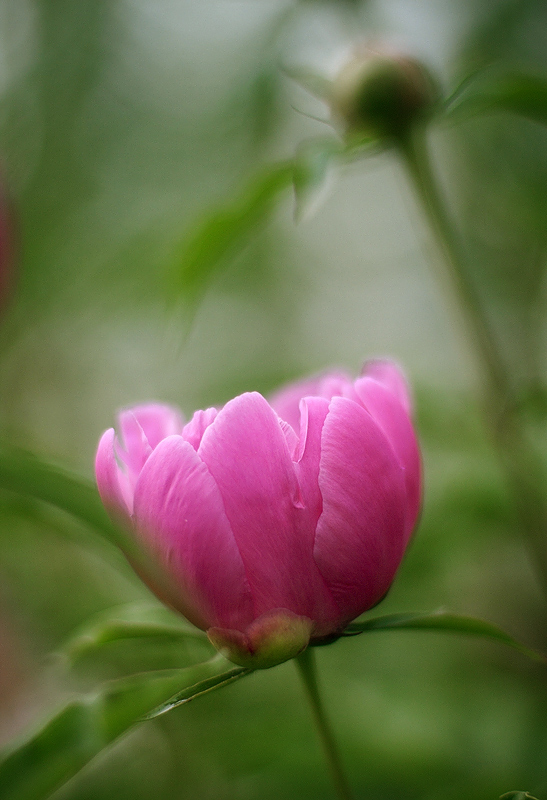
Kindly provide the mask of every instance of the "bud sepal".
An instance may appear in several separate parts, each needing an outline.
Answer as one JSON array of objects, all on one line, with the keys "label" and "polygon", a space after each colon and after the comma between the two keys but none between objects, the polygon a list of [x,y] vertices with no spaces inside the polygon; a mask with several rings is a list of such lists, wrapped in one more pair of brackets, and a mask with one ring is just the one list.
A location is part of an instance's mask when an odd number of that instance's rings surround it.
[{"label": "bud sepal", "polygon": [[250,669],[266,669],[298,656],[308,645],[315,624],[309,618],[297,615],[286,609],[276,609],[263,614],[252,622],[244,632],[214,627],[207,630],[207,636],[215,648],[226,658],[236,664]]}]

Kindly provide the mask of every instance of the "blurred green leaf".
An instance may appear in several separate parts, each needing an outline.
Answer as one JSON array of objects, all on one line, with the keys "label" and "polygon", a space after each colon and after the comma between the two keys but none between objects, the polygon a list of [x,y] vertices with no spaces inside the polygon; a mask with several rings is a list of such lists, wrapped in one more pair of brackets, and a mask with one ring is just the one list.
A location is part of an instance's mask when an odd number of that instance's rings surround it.
[{"label": "blurred green leaf", "polygon": [[0,800],[43,800],[69,780],[99,753],[138,722],[158,715],[214,689],[234,681],[250,672],[244,668],[235,667],[218,655],[209,661],[186,669],[146,673],[108,684],[97,693],[71,702],[51,719],[45,726],[6,755],[0,763]]},{"label": "blurred green leaf", "polygon": [[180,623],[139,619],[123,619],[123,612],[112,618],[96,621],[80,630],[66,645],[62,651],[72,664],[84,657],[100,650],[107,645],[126,640],[156,640],[183,642],[190,640],[208,643],[205,633],[192,626],[181,619]]},{"label": "blurred green leaf", "polygon": [[475,75],[466,80],[447,102],[446,111],[447,117],[459,119],[492,112],[508,112],[520,115],[542,124],[547,124],[547,80],[536,76],[514,73],[509,74],[484,77]]},{"label": "blurred green leaf", "polygon": [[286,75],[297,83],[314,96],[322,100],[327,100],[330,94],[331,90],[332,81],[315,71],[305,67],[299,66],[291,66],[285,65],[282,70]]},{"label": "blurred green leaf", "polygon": [[511,791],[500,796],[499,800],[538,800],[527,792],[521,791]]},{"label": "blurred green leaf", "polygon": [[236,256],[246,245],[255,229],[265,220],[274,207],[278,195],[291,184],[293,177],[293,165],[288,161],[270,167],[254,178],[241,196],[231,203],[207,215],[185,242],[181,252],[176,256],[169,283],[169,290],[193,302],[204,289],[211,277],[225,261]]},{"label": "blurred green leaf", "polygon": [[546,664],[547,660],[545,656],[520,643],[496,625],[473,617],[457,615],[442,611],[430,613],[413,613],[393,614],[352,623],[346,628],[347,636],[363,632],[398,629],[423,630],[434,630],[478,636],[497,641],[513,648],[532,659]]},{"label": "blurred green leaf", "polygon": [[55,505],[57,507],[72,514],[104,536],[112,543],[127,549],[128,544],[121,530],[111,522],[103,507],[96,488],[93,483],[80,476],[54,464],[49,463],[26,451],[0,442],[0,488]]},{"label": "blurred green leaf", "polygon": [[299,222],[312,206],[315,208],[319,197],[325,188],[329,172],[336,160],[344,151],[343,145],[336,139],[327,137],[302,143],[298,149],[295,156],[293,177],[295,196],[295,220]]},{"label": "blurred green leaf", "polygon": [[111,543],[120,548],[138,574],[145,582],[149,581],[156,587],[162,586],[168,592],[168,578],[159,567],[124,529],[113,524],[106,513],[94,484],[78,475],[54,464],[49,463],[24,450],[0,443],[0,488],[52,504],[58,508],[73,515],[107,539]]}]

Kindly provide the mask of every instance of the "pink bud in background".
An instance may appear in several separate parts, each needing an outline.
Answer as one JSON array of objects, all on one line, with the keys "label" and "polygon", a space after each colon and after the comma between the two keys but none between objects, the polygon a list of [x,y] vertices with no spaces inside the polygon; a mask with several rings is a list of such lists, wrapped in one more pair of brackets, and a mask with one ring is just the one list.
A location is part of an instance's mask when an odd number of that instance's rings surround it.
[{"label": "pink bud in background", "polygon": [[388,362],[371,362],[357,381],[337,372],[283,389],[268,403],[259,393],[243,393],[220,409],[198,410],[186,425],[176,410],[162,405],[139,406],[120,414],[121,443],[111,428],[100,438],[95,471],[101,498],[112,516],[123,522],[166,577],[170,588],[160,591],[152,580],[150,587],[204,631],[216,647],[235,663],[253,667],[268,667],[299,654],[308,644],[337,637],[350,621],[377,603],[388,592],[419,514],[421,494],[420,454],[409,415],[410,406],[406,382],[397,367]]}]

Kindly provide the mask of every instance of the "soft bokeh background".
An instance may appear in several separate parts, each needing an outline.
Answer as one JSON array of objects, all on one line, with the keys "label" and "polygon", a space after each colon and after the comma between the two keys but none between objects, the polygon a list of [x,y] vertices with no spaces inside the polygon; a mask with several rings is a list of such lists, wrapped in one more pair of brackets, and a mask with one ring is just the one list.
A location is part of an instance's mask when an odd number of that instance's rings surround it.
[{"label": "soft bokeh background", "polygon": [[[494,63],[545,75],[547,8],[543,0],[400,0],[308,2],[252,0],[0,0],[0,148],[4,180],[12,199],[18,288],[0,327],[0,433],[5,439],[91,476],[96,441],[121,406],[152,399],[179,404],[187,413],[252,388],[266,393],[283,381],[336,364],[357,371],[366,357],[389,355],[402,362],[415,388],[418,423],[424,446],[426,493],[422,524],[382,613],[440,608],[486,617],[535,647],[547,649],[544,602],[518,534],[501,473],[483,428],[477,397],[480,375],[454,305],[434,276],[435,251],[404,174],[388,153],[342,170],[319,210],[295,226],[289,191],[268,223],[258,226],[243,250],[214,274],[197,309],[171,300],[168,279],[185,239],[208,210],[229,201],[263,165],[292,155],[301,140],[328,132],[325,107],[286,76],[284,69],[307,65],[329,76],[354,40],[385,41],[409,50],[437,70],[448,92],[472,70]],[[547,798],[547,686],[543,669],[496,645],[431,633],[391,632],[355,637],[318,652],[322,683],[356,796],[403,800],[485,800],[517,787]],[[291,663],[259,674],[134,730],[59,792],[58,800],[143,800],[331,798],[332,790],[294,667]],[[473,259],[475,278],[520,391],[527,396],[545,379],[547,129],[507,115],[493,115],[433,129],[432,146]],[[121,557],[62,513],[3,494],[0,498],[0,734],[5,742],[47,713],[72,686],[49,656],[90,616],[119,603],[151,598]],[[536,409],[537,437],[543,435],[541,407]]]}]

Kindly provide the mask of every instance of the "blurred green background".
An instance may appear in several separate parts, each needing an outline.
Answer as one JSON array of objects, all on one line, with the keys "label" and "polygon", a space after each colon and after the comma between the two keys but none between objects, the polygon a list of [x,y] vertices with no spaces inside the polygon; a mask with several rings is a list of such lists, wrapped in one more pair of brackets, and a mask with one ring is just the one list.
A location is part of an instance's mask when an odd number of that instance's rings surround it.
[{"label": "blurred green background", "polygon": [[[388,152],[342,169],[319,210],[295,224],[288,190],[269,221],[259,224],[237,256],[219,265],[192,308],[168,283],[186,239],[209,210],[230,202],[262,166],[292,156],[301,140],[327,133],[325,107],[286,76],[291,67],[308,67],[331,76],[355,40],[386,41],[421,58],[437,71],[447,93],[471,71],[493,64],[546,75],[547,5],[541,0],[383,0],[375,2],[245,0],[0,0],[0,149],[5,185],[12,200],[17,279],[16,292],[0,326],[0,433],[4,439],[91,476],[96,443],[119,407],[152,399],[177,404],[188,414],[252,388],[267,393],[284,381],[335,365],[357,371],[366,357],[391,356],[401,362],[414,385],[427,488],[422,524],[381,613],[446,608],[490,619],[537,649],[547,650],[545,603],[518,533],[504,481],[482,423],[478,399],[479,374],[455,306],[433,274],[434,247],[401,168]],[[385,632],[345,640],[317,652],[325,697],[357,797],[387,800],[488,800],[517,787],[547,799],[547,686],[544,669],[494,644],[431,633]],[[331,798],[333,793],[294,667],[290,662],[206,697],[134,730],[55,795],[59,800],[230,800]],[[488,310],[519,394],[536,397],[546,377],[547,129],[501,113],[437,127],[431,131],[433,151],[472,258],[475,283]],[[0,494],[0,740],[5,743],[31,726],[78,686],[90,684],[99,666],[90,663],[69,679],[50,656],[89,617],[119,603],[152,599],[121,557],[61,511]],[[543,401],[533,405],[533,436],[545,439]],[[115,646],[103,656],[116,669]],[[168,656],[147,654],[155,664]]]}]

